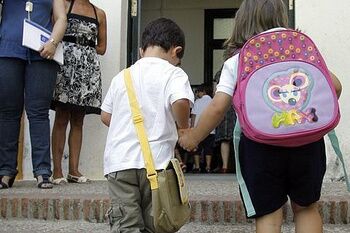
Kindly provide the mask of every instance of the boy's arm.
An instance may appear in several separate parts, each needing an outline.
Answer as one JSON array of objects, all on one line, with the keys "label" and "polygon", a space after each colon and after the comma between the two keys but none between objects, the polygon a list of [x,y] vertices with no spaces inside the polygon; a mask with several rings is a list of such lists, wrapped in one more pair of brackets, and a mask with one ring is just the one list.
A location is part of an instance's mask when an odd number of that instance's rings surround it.
[{"label": "boy's arm", "polygon": [[232,100],[232,97],[223,92],[219,92],[215,94],[213,99],[204,111],[203,111],[195,128],[188,130],[182,130],[179,132],[180,134],[179,144],[186,150],[191,151],[196,148],[198,144],[208,136],[213,129],[221,122],[224,117],[226,112],[231,104]]},{"label": "boy's arm", "polygon": [[333,84],[335,88],[336,93],[338,98],[340,97],[342,90],[342,86],[339,80],[336,76],[336,75],[331,72],[330,72],[332,79]]},{"label": "boy's arm", "polygon": [[102,110],[101,113],[101,120],[108,128],[110,125],[110,123],[112,114],[106,112]]},{"label": "boy's arm", "polygon": [[185,129],[189,127],[188,122],[188,121],[190,114],[190,101],[187,99],[179,99],[172,104],[172,111],[175,118],[175,120],[179,129]]}]

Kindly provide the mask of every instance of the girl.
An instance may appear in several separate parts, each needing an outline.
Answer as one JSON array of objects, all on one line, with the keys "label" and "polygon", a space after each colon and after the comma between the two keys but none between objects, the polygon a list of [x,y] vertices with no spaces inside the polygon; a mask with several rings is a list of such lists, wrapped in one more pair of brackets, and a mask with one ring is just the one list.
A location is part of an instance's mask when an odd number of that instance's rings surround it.
[{"label": "girl", "polygon": [[[89,180],[79,172],[78,168],[80,153],[82,142],[82,131],[84,116],[91,113],[99,114],[102,97],[101,70],[98,58],[98,54],[103,55],[106,50],[106,16],[103,10],[96,7],[88,0],[72,0],[66,2],[66,6],[68,25],[63,39],[64,51],[64,65],[60,67],[60,70],[58,74],[52,107],[56,112],[52,135],[52,150],[54,167],[53,174],[53,184],[59,184],[68,182],[81,183],[85,183]],[[66,136],[66,131],[68,123],[70,123],[70,130],[68,142],[69,146],[69,170],[67,178],[64,178],[61,166]]]},{"label": "girl", "polygon": [[[281,232],[281,227],[283,219],[282,207],[287,201],[289,196],[294,214],[294,219],[296,226],[296,232],[318,233],[322,232],[322,221],[318,211],[317,202],[320,197],[322,182],[326,167],[325,145],[323,139],[303,146],[291,148],[272,146],[255,142],[242,135],[239,146],[239,161],[241,165],[242,175],[244,179],[256,213],[253,217],[256,221],[256,232],[260,233],[264,232],[275,233]],[[245,0],[237,12],[235,20],[235,24],[231,38],[227,41],[227,52],[233,55],[234,51],[241,48],[247,40],[253,36],[263,32],[283,29],[287,27],[287,13],[282,0]],[[188,150],[193,150],[210,132],[222,119],[230,105],[235,87],[237,76],[238,55],[234,55],[225,62],[214,99],[202,114],[197,127],[186,131],[180,131],[179,145]],[[333,82],[338,98],[341,92],[341,85],[337,78],[332,74]]]}]

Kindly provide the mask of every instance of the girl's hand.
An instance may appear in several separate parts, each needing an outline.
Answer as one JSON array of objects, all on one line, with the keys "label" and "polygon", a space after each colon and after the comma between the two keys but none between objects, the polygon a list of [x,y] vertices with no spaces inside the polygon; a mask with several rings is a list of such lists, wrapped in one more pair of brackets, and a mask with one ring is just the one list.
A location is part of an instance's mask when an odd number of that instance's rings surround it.
[{"label": "girl's hand", "polygon": [[57,46],[51,41],[47,41],[42,47],[39,51],[40,52],[40,56],[44,58],[49,60],[53,59],[56,49]]},{"label": "girl's hand", "polygon": [[178,130],[179,137],[178,144],[184,149],[190,152],[190,151],[194,151],[196,150],[199,143],[195,138],[193,132],[193,128],[189,129],[184,129]]}]

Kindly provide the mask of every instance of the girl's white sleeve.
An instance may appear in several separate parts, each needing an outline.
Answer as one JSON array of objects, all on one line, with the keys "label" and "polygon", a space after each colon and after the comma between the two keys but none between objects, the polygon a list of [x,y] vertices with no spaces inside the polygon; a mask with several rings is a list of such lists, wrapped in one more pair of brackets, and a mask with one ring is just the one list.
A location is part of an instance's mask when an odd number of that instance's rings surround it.
[{"label": "girl's white sleeve", "polygon": [[219,82],[216,88],[216,92],[223,92],[231,96],[233,96],[233,94],[237,80],[238,57],[238,56],[238,54],[234,56],[225,61],[221,74]]}]

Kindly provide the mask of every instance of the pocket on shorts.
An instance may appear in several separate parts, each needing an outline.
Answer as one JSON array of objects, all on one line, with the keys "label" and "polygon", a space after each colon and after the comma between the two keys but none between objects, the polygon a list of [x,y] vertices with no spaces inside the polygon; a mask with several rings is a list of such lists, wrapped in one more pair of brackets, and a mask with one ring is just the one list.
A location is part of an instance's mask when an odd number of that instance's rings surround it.
[{"label": "pocket on shorts", "polygon": [[107,215],[112,232],[116,232],[119,233],[120,225],[121,221],[123,217],[123,212],[122,207],[118,206],[113,206],[109,208],[106,215]]},{"label": "pocket on shorts", "polygon": [[117,176],[117,172],[113,172],[108,174],[107,173],[106,177],[108,181],[115,180]]}]

